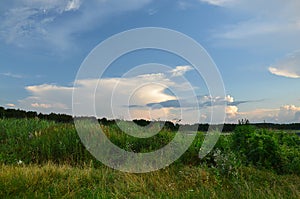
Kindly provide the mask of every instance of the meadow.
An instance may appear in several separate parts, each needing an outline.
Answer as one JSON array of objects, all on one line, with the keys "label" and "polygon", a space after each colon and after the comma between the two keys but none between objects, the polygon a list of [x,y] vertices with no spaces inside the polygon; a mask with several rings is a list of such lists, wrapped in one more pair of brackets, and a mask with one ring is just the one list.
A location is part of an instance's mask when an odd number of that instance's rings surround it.
[{"label": "meadow", "polygon": [[[83,145],[72,123],[61,123],[37,119],[0,119],[0,198],[129,198],[262,198],[300,198],[300,137],[293,133],[256,127],[252,125],[238,125],[232,133],[222,135],[212,151],[203,159],[198,159],[198,153],[205,136],[204,132],[198,132],[196,137],[189,149],[176,161],[171,165],[163,169],[153,172],[141,174],[124,173],[107,167],[93,157]],[[108,138],[116,145],[128,151],[141,152],[153,151],[164,146],[172,140],[176,132],[164,128],[156,135],[150,138],[136,138],[126,134],[114,123],[100,124]]]}]

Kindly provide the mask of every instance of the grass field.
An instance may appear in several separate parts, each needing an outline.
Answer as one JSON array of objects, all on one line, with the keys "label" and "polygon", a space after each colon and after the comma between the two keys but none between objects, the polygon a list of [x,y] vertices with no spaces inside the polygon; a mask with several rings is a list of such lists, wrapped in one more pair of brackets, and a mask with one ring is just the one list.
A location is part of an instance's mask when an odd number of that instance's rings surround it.
[{"label": "grass field", "polygon": [[[204,134],[199,132],[192,145],[182,157],[170,166],[155,172],[140,174],[125,173],[108,168],[93,158],[81,143],[73,124],[62,124],[36,119],[0,119],[0,198],[149,198],[300,198],[300,140],[298,136],[289,133],[256,129],[248,126],[243,126],[229,135],[221,136],[213,151],[208,156],[201,160],[197,157],[199,149],[204,139]],[[145,139],[139,139],[126,135],[115,124],[101,127],[111,141],[125,150],[146,152],[155,150],[165,145],[174,137],[174,133],[165,129],[155,136]]]},{"label": "grass field", "polygon": [[87,166],[83,167],[72,167],[68,165],[64,165],[45,164],[43,165],[2,165],[0,168],[0,198],[31,198],[35,197],[44,198],[48,197],[55,198],[69,198],[73,197],[84,198],[299,198],[300,182],[300,177],[295,175],[287,175],[281,176],[268,171],[262,171],[252,168],[240,168],[236,178],[229,178],[217,175],[215,171],[207,168],[183,166],[171,166],[165,169],[150,173],[142,174],[132,174],[124,173],[104,167],[95,168]]}]

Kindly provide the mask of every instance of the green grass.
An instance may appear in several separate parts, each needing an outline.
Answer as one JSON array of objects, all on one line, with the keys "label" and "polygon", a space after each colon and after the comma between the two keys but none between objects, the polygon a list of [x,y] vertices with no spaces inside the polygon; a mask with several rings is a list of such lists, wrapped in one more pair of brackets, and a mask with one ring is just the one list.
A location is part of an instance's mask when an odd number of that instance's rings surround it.
[{"label": "green grass", "polygon": [[0,166],[0,198],[45,198],[49,197],[54,198],[265,198],[300,198],[300,177],[289,175],[280,176],[268,171],[262,171],[252,168],[239,168],[239,177],[234,179],[229,179],[215,174],[214,170],[206,168],[182,166],[172,166],[155,172],[143,174],[134,174],[124,173],[104,167],[96,168],[85,166],[80,168],[63,165],[45,164],[47,165],[31,165],[21,166],[4,165]]},{"label": "green grass", "polygon": [[[300,147],[300,139],[296,136],[282,132],[276,132],[251,129],[247,127],[238,130],[234,133],[225,136],[221,136],[213,151],[202,160],[198,159],[198,152],[204,138],[204,134],[199,132],[187,152],[178,160],[168,167],[151,173],[139,174],[124,173],[108,168],[91,156],[82,144],[73,124],[61,124],[35,119],[0,119],[0,198],[300,198]],[[173,138],[175,133],[164,129],[156,135],[150,138],[140,139],[124,134],[116,125],[102,126],[107,136],[114,143],[125,150],[146,152],[155,150],[165,145]],[[279,158],[274,167],[265,161],[269,155],[268,149],[274,145]],[[240,141],[244,141],[248,145],[239,146]],[[259,162],[254,158],[250,159],[253,155],[257,155]],[[239,150],[235,150],[237,146]]]}]

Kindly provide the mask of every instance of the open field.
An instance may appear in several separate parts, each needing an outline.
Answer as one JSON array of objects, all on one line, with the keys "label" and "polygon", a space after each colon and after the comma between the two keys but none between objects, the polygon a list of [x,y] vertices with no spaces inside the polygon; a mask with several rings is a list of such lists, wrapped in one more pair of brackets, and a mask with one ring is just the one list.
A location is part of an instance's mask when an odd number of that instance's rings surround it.
[{"label": "open field", "polygon": [[[116,171],[105,166],[94,158],[90,154],[81,143],[73,124],[67,123],[58,123],[37,119],[0,119],[0,198],[29,198],[36,197],[40,198],[51,197],[58,198],[62,197],[69,198],[195,198],[300,198],[300,138],[292,133],[274,132],[245,125],[239,126],[233,133],[221,136],[213,151],[202,160],[198,159],[198,152],[204,138],[204,134],[199,132],[190,148],[182,157],[167,168],[154,172],[142,174],[132,174]],[[102,125],[103,130],[113,143],[128,151],[146,152],[155,150],[165,145],[173,138],[175,133],[163,128],[160,133],[150,138],[140,139],[129,136],[124,133],[114,124]]]}]

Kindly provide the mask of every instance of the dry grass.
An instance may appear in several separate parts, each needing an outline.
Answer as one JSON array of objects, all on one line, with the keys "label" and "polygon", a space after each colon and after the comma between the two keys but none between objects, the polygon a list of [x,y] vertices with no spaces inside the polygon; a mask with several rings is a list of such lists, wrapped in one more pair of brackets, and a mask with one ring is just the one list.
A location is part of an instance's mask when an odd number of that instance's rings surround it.
[{"label": "dry grass", "polygon": [[4,165],[0,166],[0,198],[62,198],[239,198],[300,198],[300,176],[281,176],[265,171],[261,171],[250,168],[243,168],[239,170],[239,177],[232,179],[221,177],[215,174],[214,170],[195,167],[181,166],[172,166],[162,170],[155,172],[143,174],[136,174],[124,173],[104,167],[95,169],[90,166],[85,166],[81,168],[64,165],[55,165],[50,163],[42,166],[36,165],[18,165],[20,166]]}]

